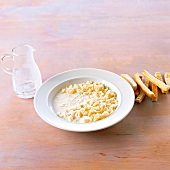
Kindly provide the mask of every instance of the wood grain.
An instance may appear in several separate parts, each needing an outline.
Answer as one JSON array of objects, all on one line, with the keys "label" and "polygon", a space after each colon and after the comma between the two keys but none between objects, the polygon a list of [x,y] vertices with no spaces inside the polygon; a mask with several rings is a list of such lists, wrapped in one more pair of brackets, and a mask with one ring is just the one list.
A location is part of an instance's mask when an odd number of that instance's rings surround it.
[{"label": "wood grain", "polygon": [[[162,75],[170,70],[170,1],[152,0],[133,0],[127,1],[123,0],[117,1],[107,0],[85,0],[69,0],[37,0],[33,1],[21,0],[15,1],[9,0],[0,2],[0,54],[9,53],[13,47],[20,44],[29,44],[36,49],[35,55],[35,59],[41,71],[42,75],[44,81],[54,75],[70,69],[91,67],[103,69],[120,74],[126,73],[132,76],[137,72],[141,73],[144,68],[152,74],[159,71]],[[64,131],[53,127],[44,122],[37,114],[33,105],[33,99],[25,100],[16,97],[13,91],[11,76],[6,74],[1,69],[0,74],[0,125],[1,129],[0,138],[0,169],[62,169],[87,170],[120,169],[131,170],[141,169],[168,170],[170,166],[170,94],[165,94],[159,93],[159,98],[157,102],[152,102],[147,96],[141,104],[135,104],[129,115],[122,121],[114,126],[101,131],[86,133],[76,133]]]}]

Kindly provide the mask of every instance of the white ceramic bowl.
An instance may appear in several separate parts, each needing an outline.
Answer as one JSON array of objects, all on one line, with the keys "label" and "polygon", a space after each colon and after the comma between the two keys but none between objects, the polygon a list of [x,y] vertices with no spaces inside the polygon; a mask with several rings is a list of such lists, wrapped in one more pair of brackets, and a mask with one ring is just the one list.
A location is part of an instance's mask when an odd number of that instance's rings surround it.
[{"label": "white ceramic bowl", "polygon": [[[67,71],[52,77],[42,84],[42,85],[37,92],[34,98],[34,107],[38,114],[43,120],[51,125],[64,130],[79,132],[84,132],[100,130],[111,126],[119,122],[127,116],[131,110],[134,104],[134,92],[130,85],[122,78],[118,75],[114,73],[107,71],[98,69],[88,68],[79,69]],[[96,122],[88,123],[79,123],[69,122],[61,118],[56,115],[54,110],[53,103],[54,98],[59,91],[63,88],[71,84],[85,83],[88,79],[96,82],[100,82],[110,87],[111,90],[117,93],[118,102],[118,106],[115,112],[106,118],[102,120]]]}]

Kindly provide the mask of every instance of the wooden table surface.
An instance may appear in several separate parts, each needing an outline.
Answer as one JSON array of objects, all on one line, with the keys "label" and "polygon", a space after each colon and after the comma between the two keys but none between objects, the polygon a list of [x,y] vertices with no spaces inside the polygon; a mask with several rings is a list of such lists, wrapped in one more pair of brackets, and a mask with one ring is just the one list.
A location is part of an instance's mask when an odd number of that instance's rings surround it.
[{"label": "wooden table surface", "polygon": [[[122,0],[120,1],[112,0],[42,0],[28,1],[30,0],[4,1],[0,0],[0,54],[10,53],[12,48],[17,45],[26,44],[33,46],[36,50],[34,54],[37,63],[41,71],[43,82],[52,76],[67,70],[79,68],[97,68],[107,70],[117,74],[126,73],[132,76],[137,72],[141,73],[144,68],[153,74],[159,70],[163,74],[170,69],[170,1],[155,0]],[[170,169],[170,93],[166,95],[159,92],[159,98],[157,102],[153,102],[147,96],[141,104],[135,104],[129,115],[123,120],[117,124],[109,128],[95,132],[83,133],[70,132],[58,129],[48,124],[41,119],[36,112],[33,105],[33,99],[21,99],[15,96],[12,86],[12,80],[10,75],[8,75],[1,70],[0,73],[0,161],[0,169],[42,169],[107,170],[130,170],[134,169],[155,170],[166,170]]]}]

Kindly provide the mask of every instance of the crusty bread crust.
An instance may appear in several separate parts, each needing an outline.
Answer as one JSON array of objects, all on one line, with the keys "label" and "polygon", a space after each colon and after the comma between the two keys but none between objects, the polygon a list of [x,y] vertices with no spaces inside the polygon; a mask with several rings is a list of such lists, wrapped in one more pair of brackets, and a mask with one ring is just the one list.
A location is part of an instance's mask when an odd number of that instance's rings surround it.
[{"label": "crusty bread crust", "polygon": [[[137,83],[148,97],[153,98],[155,97],[155,95],[143,82],[139,76],[139,75],[137,72],[134,76],[134,78]],[[149,80],[149,79],[148,78],[148,80]]]},{"label": "crusty bread crust", "polygon": [[157,86],[161,89],[165,91],[166,93],[170,88],[170,87],[163,82],[156,78],[148,72],[146,70],[142,70],[142,74],[147,78],[148,78],[150,82],[151,82]]},{"label": "crusty bread crust", "polygon": [[135,81],[127,74],[121,74],[122,79],[123,78],[132,86],[133,90],[136,90],[137,89],[137,85]]}]

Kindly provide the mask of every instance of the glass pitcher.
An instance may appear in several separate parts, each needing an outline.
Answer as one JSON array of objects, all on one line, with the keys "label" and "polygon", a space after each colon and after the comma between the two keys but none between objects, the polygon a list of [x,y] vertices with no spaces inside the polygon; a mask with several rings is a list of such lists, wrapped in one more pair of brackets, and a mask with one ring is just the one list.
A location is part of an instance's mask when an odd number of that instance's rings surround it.
[{"label": "glass pitcher", "polygon": [[[13,86],[15,92],[18,97],[23,98],[30,98],[34,97],[35,93],[42,83],[42,80],[40,71],[34,59],[34,57],[33,53],[35,50],[31,46],[27,45],[21,45],[12,49],[12,54],[4,54],[1,58],[1,65],[4,71],[9,74],[12,74],[12,78]],[[5,59],[9,59],[13,62],[12,67],[13,68],[9,68],[5,66],[5,60],[8,61]]]}]

